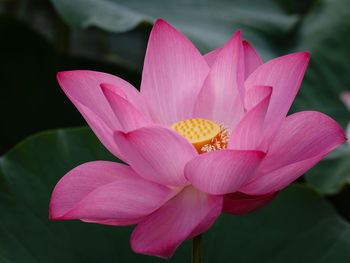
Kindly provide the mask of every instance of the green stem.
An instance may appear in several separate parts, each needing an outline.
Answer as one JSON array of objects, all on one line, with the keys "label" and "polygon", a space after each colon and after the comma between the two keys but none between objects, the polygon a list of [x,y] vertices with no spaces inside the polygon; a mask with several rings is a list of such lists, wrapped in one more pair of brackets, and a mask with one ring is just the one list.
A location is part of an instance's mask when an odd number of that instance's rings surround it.
[{"label": "green stem", "polygon": [[192,239],[192,263],[202,263],[202,235],[198,235]]}]

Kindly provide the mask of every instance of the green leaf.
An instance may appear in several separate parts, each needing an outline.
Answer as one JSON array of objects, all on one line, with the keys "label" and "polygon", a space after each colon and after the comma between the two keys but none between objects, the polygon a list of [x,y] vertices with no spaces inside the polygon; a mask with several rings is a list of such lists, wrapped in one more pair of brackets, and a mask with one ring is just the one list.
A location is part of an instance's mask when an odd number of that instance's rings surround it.
[{"label": "green leaf", "polygon": [[350,183],[350,146],[347,142],[337,148],[332,152],[312,169],[306,173],[305,178],[307,182],[313,185],[318,188],[321,192],[325,194],[332,195],[338,193],[345,185]]},{"label": "green leaf", "polygon": [[135,0],[51,0],[58,12],[67,23],[76,28],[82,29],[91,26],[96,26],[111,32],[124,32],[134,28],[140,24],[153,24],[157,18],[163,18],[187,36],[203,52],[207,52],[225,44],[228,40],[238,29],[242,29],[243,36],[257,47],[265,59],[275,56],[276,52],[274,48],[294,25],[297,20],[296,16],[286,15],[277,3],[272,0],[263,1],[255,0],[251,1],[237,0],[232,1],[228,0],[213,1],[209,0],[194,1],[176,0],[167,1],[157,0],[147,1]]},{"label": "green leaf", "polygon": [[[350,55],[350,34],[349,1],[345,0],[324,0],[318,2],[318,4],[305,18],[301,27],[298,49],[304,49],[310,51],[311,55],[310,64],[305,76],[303,83],[293,107],[298,110],[315,110],[323,112],[333,118],[344,127],[350,119],[350,114],[338,97],[342,91],[350,89],[349,59]],[[335,151],[330,156],[322,161],[307,173],[305,177],[306,181],[314,185],[324,194],[335,194],[339,192],[345,184],[349,183],[350,179],[350,158],[349,145],[335,149]]]},{"label": "green leaf", "polygon": [[345,127],[350,118],[350,116],[344,105],[340,102],[339,95],[342,91],[350,89],[349,59],[350,55],[350,11],[350,5],[348,0],[324,0],[319,2],[306,17],[302,23],[298,37],[299,37],[296,50],[305,50],[310,52],[311,58],[310,63],[301,88],[294,105],[297,110],[318,110],[330,116],[338,121]]},{"label": "green leaf", "polygon": [[[69,170],[82,163],[95,160],[105,160],[118,161],[100,143],[88,128],[46,131],[29,138],[0,158],[0,261],[10,263],[85,262],[165,262],[161,259],[136,254],[131,251],[128,241],[133,227],[116,227],[85,223],[78,221],[49,221],[48,212],[50,195],[57,181]],[[208,232],[204,234],[204,262],[267,262],[271,263],[290,262],[332,262],[343,263],[350,261],[350,225],[336,214],[334,208],[309,186],[294,185],[282,191],[278,197],[269,205],[254,213],[242,216],[222,215]],[[170,262],[190,262],[190,240],[179,247]]]}]

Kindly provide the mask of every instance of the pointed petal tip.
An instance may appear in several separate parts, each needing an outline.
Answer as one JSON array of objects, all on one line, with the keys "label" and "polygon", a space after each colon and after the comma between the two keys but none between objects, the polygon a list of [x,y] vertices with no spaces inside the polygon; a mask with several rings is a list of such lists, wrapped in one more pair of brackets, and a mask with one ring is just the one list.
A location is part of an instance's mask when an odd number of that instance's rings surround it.
[{"label": "pointed petal tip", "polygon": [[154,30],[158,30],[162,28],[169,28],[176,29],[168,23],[168,22],[161,18],[158,18],[154,24],[153,27],[152,31]]},{"label": "pointed petal tip", "polygon": [[300,53],[304,54],[305,57],[310,58],[310,53],[311,52],[305,51]]},{"label": "pointed petal tip", "polygon": [[154,24],[155,25],[164,24],[169,25],[168,21],[167,23],[163,18],[158,18]]},{"label": "pointed petal tip", "polygon": [[300,57],[301,59],[305,59],[308,62],[310,58],[310,53],[307,51],[304,51],[300,52],[292,53],[285,56],[289,56]]},{"label": "pointed petal tip", "polygon": [[109,96],[111,96],[113,94],[118,95],[124,99],[127,99],[125,94],[116,86],[112,84],[108,83],[102,83],[99,85],[104,95],[107,99],[108,101]]},{"label": "pointed petal tip", "polygon": [[242,41],[242,37],[241,30],[237,30],[235,34],[234,34],[230,40],[236,39],[236,38],[240,39],[241,43]]},{"label": "pointed petal tip", "polygon": [[57,80],[60,85],[61,85],[61,81],[65,76],[66,75],[70,72],[72,71],[59,71],[61,72],[57,72],[56,77]]}]

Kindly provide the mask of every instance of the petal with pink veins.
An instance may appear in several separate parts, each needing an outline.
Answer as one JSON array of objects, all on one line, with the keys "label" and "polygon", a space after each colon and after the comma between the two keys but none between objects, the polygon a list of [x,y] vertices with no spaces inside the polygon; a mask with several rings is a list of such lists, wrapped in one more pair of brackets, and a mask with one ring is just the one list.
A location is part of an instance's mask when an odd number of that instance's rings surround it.
[{"label": "petal with pink veins", "polygon": [[193,114],[194,103],[201,88],[204,80],[209,70],[209,67],[200,53],[187,38],[163,20],[158,19],[154,25],[150,36],[146,53],[142,76],[141,91],[142,96],[148,103],[153,120],[157,122],[168,126],[179,121],[191,118]]},{"label": "petal with pink veins", "polygon": [[[76,101],[75,105],[79,110],[84,118],[95,134],[107,149],[114,155],[121,159],[123,159],[123,157],[122,153],[116,144],[113,138],[114,129],[113,129],[106,124],[103,120],[87,107],[83,105]],[[117,124],[119,129],[123,128],[119,125],[118,120],[115,120]]]},{"label": "petal with pink veins", "polygon": [[115,122],[115,117],[100,87],[100,84],[107,83],[113,84],[115,86],[120,90],[119,93],[125,94],[126,98],[138,109],[141,105],[141,99],[137,90],[129,83],[115,76],[105,73],[90,71],[78,70],[80,71],[73,71],[61,72],[57,74],[58,81],[62,89],[74,104],[78,102],[91,110],[110,127],[113,128],[117,126],[119,121]]},{"label": "petal with pink veins", "polygon": [[259,86],[255,86],[248,90],[245,95],[245,102],[246,110],[248,111],[252,110],[255,106],[261,102],[266,98],[269,96],[270,97],[271,97],[272,91],[273,88],[271,86],[267,86],[257,85]]},{"label": "petal with pink veins", "polygon": [[243,44],[245,67],[245,79],[247,79],[251,73],[255,71],[259,66],[263,64],[261,59],[257,53],[248,41],[243,40]]},{"label": "petal with pink veins", "polygon": [[216,49],[204,55],[204,58],[209,66],[210,67],[212,67],[214,64],[216,60],[219,53],[221,52],[222,48],[223,47]]},{"label": "petal with pink veins", "polygon": [[[166,203],[166,204],[137,225],[132,234],[131,239],[131,247],[135,252],[145,254],[157,256],[165,258],[170,258],[178,246],[189,237],[194,230],[202,223],[201,230],[202,232],[208,229],[219,215],[222,209],[222,196],[214,196],[208,195],[190,186],[185,188],[175,197]],[[205,226],[203,222],[207,217],[215,220],[207,220]]]},{"label": "petal with pink veins", "polygon": [[279,131],[270,146],[266,157],[256,173],[256,176],[246,185],[238,191],[254,195],[259,195],[281,190],[290,183],[307,171],[332,150],[346,140],[345,135],[340,126],[331,118],[319,112],[305,111],[288,116],[283,123]]},{"label": "petal with pink veins", "polygon": [[275,192],[270,194],[253,196],[238,192],[237,192],[229,194],[225,195],[224,194],[223,212],[235,215],[238,215],[247,214],[255,211],[270,203],[277,196],[278,192]]},{"label": "petal with pink veins", "polygon": [[101,84],[102,90],[108,101],[124,132],[128,132],[142,127],[151,125],[153,123],[148,119],[136,108],[127,100],[121,96],[116,93],[109,85]]},{"label": "petal with pink veins", "polygon": [[[261,65],[263,64],[262,61],[257,53],[254,49],[249,43],[248,41],[244,40],[242,41],[244,53],[244,61],[245,75],[245,79],[247,79],[250,74],[257,68]],[[213,66],[218,56],[222,49],[222,47],[208,53],[204,55],[204,57],[209,67]]]},{"label": "petal with pink veins", "polygon": [[125,96],[136,108],[141,109],[143,108],[143,103],[138,91],[129,83],[115,76],[105,73],[81,70],[79,71],[73,71],[61,72],[57,74],[57,78],[60,85],[63,90],[68,97],[78,109],[94,132],[105,146],[109,150],[115,155],[121,157],[121,152],[115,144],[113,138],[113,131],[122,129],[118,119],[116,117],[101,90],[100,84],[105,83],[111,83],[110,85],[116,86],[115,91],[117,94]]},{"label": "petal with pink veins", "polygon": [[202,118],[216,121],[221,124],[224,124],[226,127],[231,128],[243,117],[244,113],[243,103],[244,93],[244,56],[241,35],[239,30],[220,51],[208,75],[199,94],[195,108],[195,116]]},{"label": "petal with pink veins", "polygon": [[264,85],[273,87],[273,92],[271,96],[269,108],[266,117],[266,122],[269,127],[267,132],[268,142],[274,137],[287,113],[298,91],[306,69],[310,57],[308,52],[301,52],[280,57],[267,62],[256,69],[248,78],[245,82],[247,92],[248,90],[257,85]]},{"label": "petal with pink veins", "polygon": [[265,98],[264,98],[255,106],[249,111],[248,111],[244,117],[233,130],[230,136],[227,148],[237,150],[255,150],[266,151],[266,146],[262,144],[264,137],[264,124],[266,113],[268,108],[271,95],[272,89],[271,87],[263,86],[258,86],[251,90],[256,94],[265,94]]},{"label": "petal with pink veins", "polygon": [[144,217],[128,219],[81,219],[81,221],[88,223],[96,223],[106,225],[117,226],[121,226],[134,225],[142,221],[145,217],[144,215]]},{"label": "petal with pink veins", "polygon": [[182,189],[172,189],[162,185],[145,180],[138,176],[129,166],[117,163],[102,161],[98,161],[82,164],[69,172],[59,181],[54,190],[51,198],[50,207],[50,219],[71,219],[102,220],[119,220],[124,223],[134,223],[135,220],[152,213],[180,191]]},{"label": "petal with pink veins", "polygon": [[276,170],[262,174],[258,171],[256,176],[246,185],[238,190],[244,193],[252,195],[262,195],[270,193],[272,191],[280,191],[294,181],[301,176],[310,169],[322,159],[324,158],[326,154],[324,154],[305,160],[290,164]]},{"label": "petal with pink veins", "polygon": [[200,190],[210,194],[226,194],[237,191],[240,187],[249,181],[254,175],[255,171],[265,157],[265,153],[260,151],[249,151],[231,150],[225,149],[227,150],[222,150],[210,152],[200,155],[188,163],[185,167],[185,176],[193,185],[195,187]]},{"label": "petal with pink veins", "polygon": [[114,135],[115,140],[119,147],[123,149],[123,154],[127,163],[141,176],[148,180],[166,185],[177,186],[182,186],[190,183],[184,178],[184,167],[186,163],[198,155],[196,150],[191,143],[178,133],[166,127],[160,126],[153,126],[151,127],[145,127],[126,133],[117,131]]}]

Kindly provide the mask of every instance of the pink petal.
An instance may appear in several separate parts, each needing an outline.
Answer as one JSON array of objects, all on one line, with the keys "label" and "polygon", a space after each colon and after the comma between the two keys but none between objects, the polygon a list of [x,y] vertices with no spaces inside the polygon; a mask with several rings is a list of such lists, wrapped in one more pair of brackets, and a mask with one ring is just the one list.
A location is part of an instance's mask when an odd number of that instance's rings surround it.
[{"label": "pink petal", "polygon": [[272,89],[274,89],[270,86],[265,86],[259,85],[253,87],[246,92],[245,97],[245,102],[246,110],[249,111],[252,109],[269,96],[270,97],[272,93]]},{"label": "pink petal", "polygon": [[257,196],[247,195],[239,192],[235,192],[235,193],[228,194],[224,196],[223,211],[224,212],[229,213],[234,215],[238,215],[247,214],[255,211],[261,208],[271,202],[277,196],[278,192],[277,192],[270,194]]},{"label": "pink petal", "polygon": [[344,133],[339,125],[329,117],[319,112],[306,111],[297,113],[287,117],[283,123],[278,133],[271,144],[268,152],[255,177],[245,186],[240,189],[240,191],[248,194],[257,195],[269,193],[280,190],[286,186],[304,173],[314,165],[332,150],[346,140]]},{"label": "pink petal", "polygon": [[267,132],[268,140],[270,141],[276,133],[287,113],[292,103],[302,81],[309,59],[309,52],[301,52],[280,57],[270,61],[262,65],[253,72],[246,81],[245,85],[248,91],[254,86],[259,85],[264,85],[273,87],[273,92],[270,101],[268,112],[266,118],[266,124],[270,127]]},{"label": "pink petal", "polygon": [[315,157],[305,160],[290,164],[275,170],[265,173],[257,172],[257,175],[246,185],[239,190],[244,193],[254,195],[263,195],[268,194],[275,191],[280,191],[294,181],[301,176],[310,169],[322,159],[324,158],[326,154],[322,155],[319,155]]},{"label": "pink petal", "polygon": [[213,206],[209,212],[208,210],[207,216],[203,218],[199,224],[197,226],[190,234],[186,239],[187,240],[191,239],[201,234],[207,230],[211,225],[213,225],[217,218],[219,213],[221,213],[223,204],[223,198],[220,204],[221,205]]},{"label": "pink petal", "polygon": [[216,121],[225,125],[226,127],[231,128],[242,118],[244,113],[242,103],[244,96],[244,56],[241,35],[239,30],[222,49],[210,70],[210,71],[199,94],[195,108],[195,116]]},{"label": "pink petal", "polygon": [[124,221],[124,225],[129,219],[129,222],[149,214],[156,210],[177,193],[181,189],[173,189],[154,183],[145,180],[141,178],[128,166],[122,164],[110,162],[99,161],[82,164],[69,172],[58,182],[51,197],[50,210],[50,219],[69,219],[106,220],[111,219]]},{"label": "pink petal", "polygon": [[210,67],[212,67],[214,64],[216,60],[218,55],[221,51],[224,48],[220,47],[222,48],[219,48],[208,53],[204,55],[204,58],[209,66]]},{"label": "pink petal", "polygon": [[350,110],[350,92],[342,92],[340,95],[340,97],[346,107]]},{"label": "pink petal", "polygon": [[187,38],[160,18],[154,25],[150,36],[145,59],[142,77],[141,94],[145,100],[149,102],[148,104],[152,113],[152,118],[160,123],[168,126],[179,121],[191,118],[193,113],[194,104],[203,82],[208,72],[209,68],[202,56]]},{"label": "pink petal", "polygon": [[141,100],[138,91],[129,83],[115,76],[105,73],[90,71],[68,71],[58,73],[57,78],[60,85],[66,94],[72,101],[73,103],[78,102],[86,107],[87,107],[103,120],[108,126],[112,128],[119,124],[115,121],[115,117],[107,101],[100,88],[100,84],[107,83],[112,84],[120,89],[119,93],[125,94],[126,97],[137,109]]},{"label": "pink petal", "polygon": [[188,163],[185,167],[185,176],[195,187],[209,194],[225,194],[237,191],[240,187],[249,181],[253,176],[255,171],[265,156],[265,153],[258,151],[219,150],[200,155]]},{"label": "pink petal", "polygon": [[[134,251],[138,253],[153,255],[165,258],[171,257],[175,250],[192,232],[198,225],[202,224],[204,219],[209,217],[216,219],[220,214],[222,207],[222,196],[211,196],[201,192],[192,187],[186,187],[182,192],[172,199],[162,207],[137,225],[131,236],[131,246]],[[210,220],[204,227],[203,223],[201,230],[204,231],[208,229],[215,220]]]},{"label": "pink petal", "polygon": [[81,219],[81,221],[88,223],[96,223],[106,225],[117,226],[121,226],[134,225],[142,221],[146,217],[139,217],[141,218],[125,219],[86,219]]},{"label": "pink petal", "polygon": [[145,126],[149,126],[153,123],[145,117],[139,110],[134,107],[131,103],[121,96],[114,92],[110,85],[101,84],[102,90],[108,101],[124,132],[128,132]]},{"label": "pink petal", "polygon": [[107,89],[108,89],[113,93],[121,97],[126,100],[128,100],[128,99],[126,95],[121,89],[114,85],[109,83],[101,83],[100,86],[102,88],[102,92],[104,88]]},{"label": "pink petal", "polygon": [[[121,159],[123,159],[122,153],[116,144],[113,138],[114,128],[109,127],[103,120],[87,107],[82,104],[76,101],[75,105],[79,110],[80,112],[96,135],[106,148],[113,154]],[[118,122],[118,120],[115,120],[117,124],[118,129],[122,129],[122,128]]]},{"label": "pink petal", "polygon": [[256,70],[259,66],[263,64],[261,59],[257,53],[254,49],[249,43],[249,42],[244,40],[243,43],[245,71],[245,79],[247,79],[252,72]]},{"label": "pink petal", "polygon": [[[259,56],[252,46],[250,45],[248,41],[243,40],[242,42],[243,46],[244,54],[245,79],[247,79],[250,74],[257,68],[261,65],[262,65],[262,62]],[[219,54],[223,48],[219,48],[217,49],[212,51],[204,55],[204,57],[209,67],[213,66]]]},{"label": "pink petal", "polygon": [[188,183],[184,176],[184,167],[186,163],[199,154],[197,152],[191,143],[178,133],[166,127],[156,126],[145,127],[132,131],[128,133],[118,132],[115,133],[115,142],[123,149],[123,153],[125,157],[125,161],[141,176],[148,180],[162,184],[176,186],[187,185]]},{"label": "pink petal", "polygon": [[121,129],[121,125],[112,110],[101,90],[100,85],[102,83],[111,83],[118,87],[118,95],[123,94],[133,105],[139,109],[143,107],[138,91],[130,84],[123,80],[115,76],[109,74],[91,71],[68,71],[58,73],[57,78],[60,85],[63,90],[80,112],[103,144],[115,155],[120,156],[120,152],[113,140],[113,131],[116,130]]},{"label": "pink petal", "polygon": [[[264,137],[264,122],[266,113],[268,108],[271,95],[272,89],[271,87],[263,86],[258,86],[250,91],[255,91],[256,90],[255,94],[265,93],[267,95],[262,100],[247,113],[239,124],[235,128],[232,132],[229,139],[228,146],[229,149],[242,150],[258,150],[265,151],[266,149],[262,144]],[[249,99],[253,96],[250,96]]]}]

